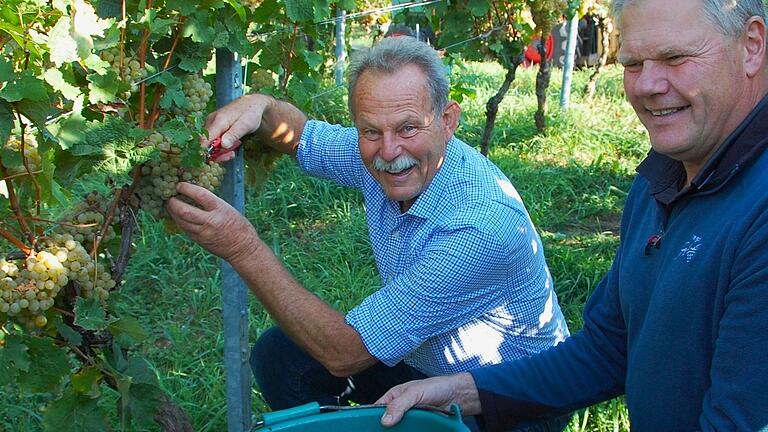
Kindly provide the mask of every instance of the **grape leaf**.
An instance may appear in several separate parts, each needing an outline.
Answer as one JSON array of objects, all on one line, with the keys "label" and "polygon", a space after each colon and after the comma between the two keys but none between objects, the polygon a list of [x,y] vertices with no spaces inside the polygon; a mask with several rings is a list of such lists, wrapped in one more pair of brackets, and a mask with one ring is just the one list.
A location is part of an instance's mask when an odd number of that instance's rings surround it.
[{"label": "grape leaf", "polygon": [[65,150],[83,141],[85,133],[89,126],[88,122],[80,114],[68,116],[64,119],[52,124],[49,128],[51,133],[57,138],[60,147]]},{"label": "grape leaf", "polygon": [[178,67],[185,71],[190,72],[196,72],[205,68],[210,60],[210,55],[206,55],[208,56],[197,54],[200,53],[205,53],[206,51],[196,44],[195,47],[198,51],[198,53],[187,53],[182,57]]},{"label": "grape leaf", "polygon": [[[113,70],[108,70],[105,75],[100,75],[95,73],[89,74],[87,78],[90,82],[88,85],[89,91],[89,102],[95,104],[100,102],[105,103],[111,102],[117,99],[116,95],[121,89],[121,82],[118,76]],[[122,83],[124,87],[126,84]]]},{"label": "grape leaf", "polygon": [[190,2],[187,0],[166,0],[166,9],[177,10],[182,16],[187,16],[191,14],[196,10],[198,6],[195,2]]},{"label": "grape leaf", "polygon": [[108,329],[111,334],[117,338],[118,338],[122,346],[131,346],[140,343],[145,340],[148,336],[147,332],[136,319],[132,317],[124,316],[109,325]]},{"label": "grape leaf", "polygon": [[101,59],[98,54],[90,54],[85,60],[85,65],[94,72],[99,75],[105,75],[111,64]]},{"label": "grape leaf", "polygon": [[42,159],[42,173],[38,178],[42,200],[52,204],[56,203],[59,205],[66,206],[69,200],[69,196],[61,187],[54,177],[54,173],[56,169],[55,161],[56,157],[55,155],[56,151],[43,141],[38,149]]},{"label": "grape leaf", "polygon": [[484,16],[490,9],[490,2],[486,0],[469,0],[467,7],[471,12],[474,16],[479,17]]},{"label": "grape leaf", "polygon": [[0,83],[10,81],[14,76],[12,64],[5,59],[4,57],[0,56]]},{"label": "grape leaf", "polygon": [[315,70],[322,64],[324,60],[323,56],[317,53],[306,50],[304,53],[304,57],[308,65],[311,70]]},{"label": "grape leaf", "polygon": [[105,312],[98,299],[94,298],[88,300],[78,297],[74,310],[75,318],[74,323],[86,330],[100,331],[106,329],[109,323],[107,320]]},{"label": "grape leaf", "polygon": [[143,25],[148,28],[151,34],[158,35],[164,35],[168,34],[172,26],[177,23],[177,19],[171,19],[158,17],[158,10],[150,8],[144,10],[144,13],[138,23]]},{"label": "grape leaf", "polygon": [[63,322],[61,315],[57,314],[54,319],[54,323],[55,327],[60,335],[64,337],[69,343],[75,346],[78,346],[82,344],[82,337],[79,333]]},{"label": "grape leaf", "polygon": [[10,133],[14,126],[14,120],[12,106],[7,102],[3,100],[0,100],[0,148],[2,148],[8,140]]},{"label": "grape leaf", "polygon": [[186,20],[182,34],[184,38],[190,37],[192,41],[199,43],[210,43],[216,35],[212,27],[208,25],[208,14],[204,12],[197,12]]},{"label": "grape leaf", "polygon": [[312,0],[284,0],[287,17],[293,22],[313,21],[314,16],[313,4]]},{"label": "grape leaf", "polygon": [[65,349],[56,347],[52,339],[48,338],[28,337],[25,341],[28,348],[27,352],[30,360],[28,373],[19,374],[17,381],[24,390],[31,392],[48,392],[58,387],[64,377],[68,375],[70,371],[70,363]]},{"label": "grape leaf", "polygon": [[0,97],[9,102],[17,102],[23,99],[34,101],[48,101],[48,95],[43,81],[32,75],[32,71],[25,70],[15,79],[9,82],[0,92]]},{"label": "grape leaf", "polygon": [[72,375],[71,381],[73,389],[78,393],[82,394],[90,398],[98,398],[100,395],[100,383],[103,377],[101,371],[97,368],[92,366],[84,368],[77,373]]},{"label": "grape leaf", "polygon": [[79,89],[66,81],[62,73],[59,69],[51,69],[46,70],[43,76],[46,82],[55,90],[61,92],[66,99],[75,100],[81,93]]},{"label": "grape leaf", "polygon": [[94,8],[83,0],[74,0],[72,35],[77,45],[77,55],[79,59],[85,59],[90,55],[94,48],[93,36],[98,36],[100,37],[104,35],[104,30],[110,26],[110,21],[100,19],[95,12]]},{"label": "grape leaf", "polygon": [[46,431],[69,432],[94,431],[103,431],[110,430],[105,413],[98,405],[97,400],[76,392],[73,388],[68,388],[60,398],[50,404],[43,418],[43,426]]},{"label": "grape leaf", "polygon": [[71,35],[72,22],[70,17],[65,15],[60,18],[50,32],[47,46],[50,53],[50,57],[56,66],[60,67],[64,64],[78,60],[78,43]]},{"label": "grape leaf", "polygon": [[48,130],[46,126],[46,122],[51,109],[49,101],[47,100],[39,101],[33,101],[28,99],[24,99],[16,103],[15,107],[18,112],[31,121],[46,140],[56,141],[56,139]]},{"label": "grape leaf", "polygon": [[25,373],[29,371],[30,363],[30,359],[27,347],[19,336],[11,335],[6,338],[5,346],[0,349],[0,385],[4,385],[16,381],[17,371],[21,371]]},{"label": "grape leaf", "polygon": [[241,21],[245,21],[246,19],[246,14],[245,9],[239,1],[235,0],[223,0],[228,4],[234,9]]}]

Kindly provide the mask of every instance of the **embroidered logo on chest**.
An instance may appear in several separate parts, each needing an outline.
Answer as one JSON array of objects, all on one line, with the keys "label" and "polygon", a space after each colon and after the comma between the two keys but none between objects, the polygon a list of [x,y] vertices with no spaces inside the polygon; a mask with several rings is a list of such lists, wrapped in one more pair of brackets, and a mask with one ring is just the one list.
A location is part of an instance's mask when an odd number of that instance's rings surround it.
[{"label": "embroidered logo on chest", "polygon": [[675,258],[676,261],[679,258],[685,259],[686,263],[690,263],[693,259],[699,249],[702,245],[701,241],[701,237],[693,235],[691,240],[685,243],[683,247]]}]

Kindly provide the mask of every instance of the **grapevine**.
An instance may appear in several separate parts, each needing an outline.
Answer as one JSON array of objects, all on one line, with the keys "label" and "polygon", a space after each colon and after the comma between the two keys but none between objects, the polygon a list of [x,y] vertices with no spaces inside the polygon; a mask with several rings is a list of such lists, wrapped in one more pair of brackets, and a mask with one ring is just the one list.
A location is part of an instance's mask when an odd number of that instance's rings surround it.
[{"label": "grapevine", "polygon": [[[216,192],[225,170],[216,163],[207,163],[198,139],[205,134],[202,118],[213,109],[214,97],[208,66],[215,49],[229,49],[253,64],[252,88],[309,105],[322,77],[329,72],[323,58],[333,47],[324,44],[333,29],[314,25],[315,18],[331,16],[334,3],[256,0],[191,4],[153,1],[139,2],[10,0],[4,3],[0,42],[0,381],[3,394],[42,395],[41,429],[67,431],[137,430],[154,421],[165,430],[192,430],[186,415],[163,391],[138,348],[147,334],[136,319],[120,311],[122,278],[134,245],[131,239],[141,212],[168,221],[164,208],[180,181],[192,182]],[[250,180],[261,182],[278,155],[259,143],[243,140]],[[117,397],[117,408],[106,409],[101,388],[108,386]],[[271,36],[249,41],[247,35],[260,32]],[[348,11],[355,7],[352,1],[337,4]],[[28,359],[49,359],[50,364],[38,365]]]}]

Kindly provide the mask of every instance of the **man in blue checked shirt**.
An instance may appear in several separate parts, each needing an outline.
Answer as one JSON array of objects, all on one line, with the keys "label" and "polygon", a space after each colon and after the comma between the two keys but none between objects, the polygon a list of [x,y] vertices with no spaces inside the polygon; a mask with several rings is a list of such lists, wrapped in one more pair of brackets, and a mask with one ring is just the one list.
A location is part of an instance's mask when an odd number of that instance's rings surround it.
[{"label": "man in blue checked shirt", "polygon": [[[505,175],[485,157],[453,136],[461,113],[458,103],[448,100],[448,80],[436,50],[412,38],[388,38],[354,59],[349,76],[350,107],[355,129],[310,120],[294,106],[263,95],[247,95],[210,115],[206,122],[210,138],[221,137],[224,148],[231,148],[242,136],[253,132],[276,149],[295,157],[304,172],[362,190],[371,243],[383,286],[344,316],[300,285],[258,235],[256,229],[232,207],[201,187],[182,183],[177,191],[198,203],[199,208],[173,198],[167,210],[192,239],[233,265],[279,326],[264,332],[253,348],[250,363],[263,396],[274,410],[314,401],[324,404],[372,403],[393,385],[416,378],[447,374],[531,355],[563,341],[569,334],[555,294],[539,237],[517,192]],[[230,151],[216,159],[222,161],[233,157]]]}]

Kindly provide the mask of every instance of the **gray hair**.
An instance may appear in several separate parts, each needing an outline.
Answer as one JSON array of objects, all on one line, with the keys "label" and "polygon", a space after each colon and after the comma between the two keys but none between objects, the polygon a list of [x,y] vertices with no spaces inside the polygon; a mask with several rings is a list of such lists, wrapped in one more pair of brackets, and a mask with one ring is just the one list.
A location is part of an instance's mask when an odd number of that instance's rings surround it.
[{"label": "gray hair", "polygon": [[[722,34],[733,37],[740,35],[744,30],[745,23],[751,18],[755,16],[761,17],[765,21],[768,7],[764,0],[701,0],[703,16],[706,20],[717,28]],[[620,29],[621,26],[621,17],[625,7],[640,0],[614,0],[612,6],[612,13]]]},{"label": "gray hair", "polygon": [[349,109],[354,117],[353,94],[360,76],[367,71],[391,74],[408,65],[414,65],[420,68],[424,74],[427,82],[429,100],[432,109],[435,114],[441,113],[448,104],[449,82],[445,68],[436,50],[424,42],[419,41],[412,37],[402,36],[386,38],[365,51],[357,53],[352,58],[348,74]]}]

